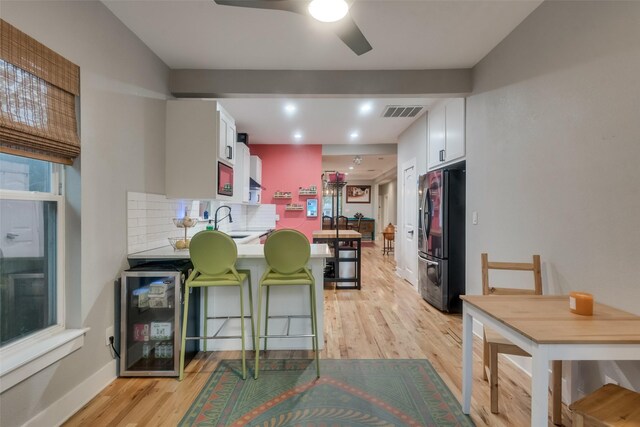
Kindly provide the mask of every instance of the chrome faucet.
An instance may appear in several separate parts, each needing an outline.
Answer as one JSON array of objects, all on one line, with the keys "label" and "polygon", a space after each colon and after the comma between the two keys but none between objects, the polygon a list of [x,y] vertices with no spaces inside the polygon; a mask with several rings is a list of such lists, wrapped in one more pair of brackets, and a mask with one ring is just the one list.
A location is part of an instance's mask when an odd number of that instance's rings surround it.
[{"label": "chrome faucet", "polygon": [[[218,224],[223,220],[228,217],[229,218],[229,222],[232,223],[233,222],[231,212],[231,207],[226,205],[221,205],[223,206],[218,207],[215,212],[214,215],[214,230],[218,230]],[[218,218],[218,213],[221,208],[227,208],[229,211],[227,215],[219,219]]]}]

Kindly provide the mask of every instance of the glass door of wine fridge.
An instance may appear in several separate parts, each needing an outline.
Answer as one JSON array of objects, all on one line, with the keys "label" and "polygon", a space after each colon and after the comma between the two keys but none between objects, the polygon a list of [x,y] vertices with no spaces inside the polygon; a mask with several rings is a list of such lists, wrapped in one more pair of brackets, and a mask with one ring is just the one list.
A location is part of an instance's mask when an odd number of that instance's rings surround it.
[{"label": "glass door of wine fridge", "polygon": [[[121,302],[120,376],[178,376],[181,338],[183,286],[187,272],[178,270],[156,271],[140,271],[135,268],[122,273]],[[197,352],[197,340],[187,342],[185,365]],[[195,307],[190,308],[190,317],[197,315],[199,311],[196,304],[199,299],[195,294],[190,297]],[[191,336],[195,335],[198,321],[194,318],[188,322]]]}]

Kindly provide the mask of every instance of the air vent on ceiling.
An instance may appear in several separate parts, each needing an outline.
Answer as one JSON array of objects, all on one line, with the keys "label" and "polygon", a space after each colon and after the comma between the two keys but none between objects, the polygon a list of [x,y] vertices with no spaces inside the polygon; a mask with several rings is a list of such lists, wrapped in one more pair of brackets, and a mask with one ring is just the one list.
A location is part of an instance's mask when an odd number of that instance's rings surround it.
[{"label": "air vent on ceiling", "polygon": [[387,105],[383,111],[382,117],[389,118],[399,118],[414,117],[424,108],[421,106],[411,106],[391,105]]}]

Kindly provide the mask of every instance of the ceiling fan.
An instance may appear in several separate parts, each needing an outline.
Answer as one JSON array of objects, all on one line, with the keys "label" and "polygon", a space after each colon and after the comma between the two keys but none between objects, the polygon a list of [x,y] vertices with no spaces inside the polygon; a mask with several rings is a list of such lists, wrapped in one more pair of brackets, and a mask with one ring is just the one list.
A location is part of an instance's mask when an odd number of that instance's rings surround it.
[{"label": "ceiling fan", "polygon": [[349,7],[345,0],[214,0],[216,4],[229,6],[286,11],[308,16],[310,15],[316,19],[325,22],[329,22],[337,36],[358,56],[359,56],[373,49],[348,12]]}]

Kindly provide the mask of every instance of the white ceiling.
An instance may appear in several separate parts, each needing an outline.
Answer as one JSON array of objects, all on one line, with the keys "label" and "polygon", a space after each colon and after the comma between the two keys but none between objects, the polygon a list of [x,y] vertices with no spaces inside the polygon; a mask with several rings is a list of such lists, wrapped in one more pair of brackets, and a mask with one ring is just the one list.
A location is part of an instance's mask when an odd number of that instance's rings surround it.
[{"label": "white ceiling", "polygon": [[107,7],[172,69],[333,69],[338,70],[361,69],[432,69],[472,67],[503,39],[528,15],[540,4],[542,0],[451,0],[445,1],[423,0],[354,0],[349,12],[373,47],[372,51],[358,57],[321,23],[302,15],[280,11],[221,6],[209,0],[103,0]]},{"label": "white ceiling", "polygon": [[[363,180],[371,180],[396,167],[397,163],[397,155],[393,154],[391,155],[387,154],[385,155],[361,155],[361,163],[358,165],[353,161],[356,156],[352,155],[341,155],[323,156],[322,165],[324,171],[337,171],[348,174],[345,181],[351,182]],[[353,167],[353,169],[348,168]]]},{"label": "white ceiling", "polygon": [[[543,1],[540,0],[352,0],[350,14],[374,48],[358,58],[325,25],[307,17],[287,12],[223,6],[215,4],[213,0],[101,0],[109,9],[172,69],[280,69],[297,70],[436,69],[472,67],[503,39]],[[426,98],[319,98],[307,99],[265,98],[255,99],[238,98],[219,100],[235,119],[238,132],[248,132],[250,144],[371,144],[396,143],[399,136],[416,118],[381,118],[384,105],[424,105],[426,110],[437,100]],[[354,156],[323,156],[323,169],[349,172],[351,181],[372,179],[393,168],[396,163],[396,155],[363,156],[362,164],[349,171]],[[371,102],[372,110],[367,116],[359,112],[363,102]],[[283,109],[288,102],[296,106],[296,113],[288,116]],[[299,131],[303,137],[298,141],[292,136]],[[350,133],[358,132],[358,138],[352,139]]]},{"label": "white ceiling", "polygon": [[[249,144],[290,144],[294,143],[309,144],[371,144],[396,143],[398,135],[423,114],[424,110],[413,118],[387,118],[381,117],[383,109],[386,105],[421,105],[427,108],[437,100],[428,98],[315,98],[311,99],[261,98],[257,99],[241,98],[219,99],[219,101],[235,120],[237,131],[249,133]],[[290,115],[285,110],[285,106],[290,104],[296,107],[295,113]],[[371,105],[371,109],[366,115],[359,110],[363,104]],[[299,141],[294,138],[296,131],[303,135]],[[351,132],[358,132],[358,138],[351,138]]]}]

